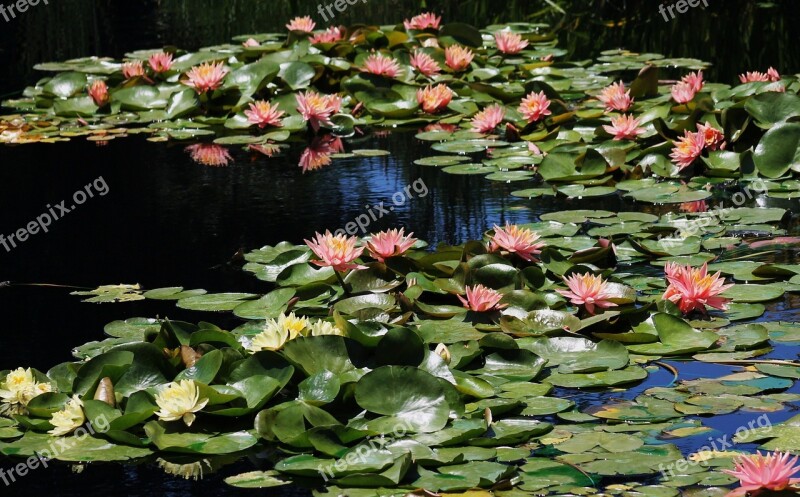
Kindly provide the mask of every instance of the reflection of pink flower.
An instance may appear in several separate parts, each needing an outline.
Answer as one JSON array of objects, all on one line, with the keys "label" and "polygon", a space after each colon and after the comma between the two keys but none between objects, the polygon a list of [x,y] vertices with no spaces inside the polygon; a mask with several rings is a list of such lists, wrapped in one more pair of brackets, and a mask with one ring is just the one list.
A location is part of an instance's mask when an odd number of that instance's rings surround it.
[{"label": "reflection of pink flower", "polygon": [[250,109],[244,111],[244,113],[251,124],[257,125],[261,128],[268,126],[273,126],[278,127],[282,126],[281,118],[284,114],[284,112],[278,109],[279,104],[274,104],[274,105],[267,101],[260,100],[249,104]]},{"label": "reflection of pink flower", "polygon": [[506,224],[505,227],[494,226],[494,232],[489,243],[489,250],[493,253],[502,249],[511,253],[515,253],[527,261],[535,261],[535,255],[539,254],[546,243],[538,241],[540,237],[537,233],[527,228],[522,228],[515,224]]},{"label": "reflection of pink flower", "polygon": [[634,118],[632,115],[621,114],[612,118],[612,125],[603,125],[603,129],[608,133],[614,135],[614,140],[634,140],[641,134],[645,133],[645,129],[640,127],[639,126],[639,119]]},{"label": "reflection of pink flower", "polygon": [[441,123],[431,123],[421,128],[420,132],[442,132],[453,133],[458,130],[458,126],[453,124]]},{"label": "reflection of pink flower", "polygon": [[680,204],[679,208],[681,212],[694,213],[708,212],[708,203],[704,200],[697,200],[699,201],[685,202]]},{"label": "reflection of pink flower", "polygon": [[366,266],[353,263],[354,260],[361,256],[365,247],[356,247],[358,237],[348,237],[343,234],[334,236],[328,230],[324,234],[316,233],[313,241],[303,240],[320,260],[312,260],[311,263],[324,267],[331,267],[336,271],[345,271],[351,269],[366,269]]},{"label": "reflection of pink flower", "polygon": [[725,138],[723,133],[712,126],[707,121],[704,126],[703,124],[697,124],[698,133],[703,137],[705,144],[705,148],[713,151],[716,150],[725,149]]},{"label": "reflection of pink flower", "polygon": [[263,144],[249,144],[248,149],[262,154],[266,156],[271,158],[280,151],[280,146],[276,144],[272,143],[267,143]]},{"label": "reflection of pink flower", "polygon": [[412,67],[422,74],[429,77],[439,73],[441,69],[437,62],[432,57],[425,53],[418,50],[415,50],[410,59],[410,63]]},{"label": "reflection of pink flower", "polygon": [[791,457],[789,452],[776,452],[772,454],[762,455],[760,450],[757,454],[737,457],[734,461],[735,465],[734,470],[723,470],[723,472],[738,478],[741,486],[733,491],[728,493],[725,497],[743,497],[747,495],[755,496],[764,490],[780,492],[800,483],[800,479],[790,478],[800,470],[800,466],[797,466],[798,456]]},{"label": "reflection of pink flower", "polygon": [[473,60],[474,56],[473,52],[468,48],[457,45],[451,45],[445,49],[445,58],[447,66],[454,71],[461,71],[467,68]]},{"label": "reflection of pink flower", "polygon": [[303,173],[316,170],[331,164],[332,161],[331,154],[342,152],[344,148],[341,138],[328,136],[323,136],[314,138],[309,146],[302,152],[299,163]]},{"label": "reflection of pink flower", "polygon": [[129,61],[124,63],[122,67],[123,77],[127,80],[137,77],[144,76],[144,71],[143,64],[141,60],[136,60],[134,61]]},{"label": "reflection of pink flower", "polygon": [[588,313],[594,315],[596,306],[603,309],[618,305],[608,299],[612,296],[608,293],[607,284],[600,276],[596,276],[589,273],[583,274],[574,274],[563,279],[570,290],[555,290],[560,294],[570,299],[571,303],[575,305],[583,305]]},{"label": "reflection of pink flower", "polygon": [[735,285],[725,285],[720,271],[713,275],[708,275],[706,262],[701,268],[694,268],[688,265],[684,266],[669,262],[665,266],[665,272],[669,285],[662,298],[674,302],[685,315],[694,310],[706,313],[706,305],[722,310],[726,310],[729,300],[718,295]]},{"label": "reflection of pink flower", "polygon": [[397,61],[391,57],[387,57],[379,53],[372,53],[367,57],[361,70],[367,73],[384,76],[390,78],[395,78],[400,76],[402,72],[400,67]]},{"label": "reflection of pink flower", "polygon": [[672,150],[671,157],[673,161],[681,170],[691,165],[702,153],[706,143],[703,134],[699,133],[692,133],[685,130],[684,136],[679,139]]},{"label": "reflection of pink flower", "polygon": [[290,31],[298,31],[305,32],[309,33],[313,31],[316,25],[309,15],[302,17],[296,17],[289,22],[285,27]]},{"label": "reflection of pink flower", "polygon": [[630,108],[633,102],[633,100],[630,95],[630,90],[626,90],[623,83],[620,81],[609,86],[603,89],[597,98],[605,105],[606,113],[614,110],[622,112],[627,112]]},{"label": "reflection of pink flower", "polygon": [[169,71],[173,63],[173,56],[171,53],[159,52],[161,53],[152,54],[149,59],[148,63],[152,70],[157,73],[161,73]]},{"label": "reflection of pink flower", "polygon": [[311,44],[324,43],[334,43],[343,39],[344,38],[344,34],[340,28],[336,26],[333,26],[322,32],[314,34],[310,39]]},{"label": "reflection of pink flower", "polygon": [[505,54],[517,54],[529,45],[527,40],[522,40],[521,35],[507,30],[502,30],[495,33],[494,35],[497,47],[499,51]]},{"label": "reflection of pink flower", "polygon": [[191,158],[196,162],[203,165],[215,167],[221,167],[226,166],[233,160],[226,148],[216,144],[202,143],[192,145],[187,146],[185,150],[190,153]]},{"label": "reflection of pink flower", "polygon": [[89,95],[97,106],[101,107],[108,102],[108,87],[104,80],[97,79],[93,81],[88,90]]},{"label": "reflection of pink flower", "polygon": [[341,109],[341,98],[337,95],[324,95],[310,90],[303,93],[299,93],[295,96],[298,105],[297,109],[306,121],[308,121],[314,130],[317,131],[322,123],[328,126],[332,125],[330,119],[332,115],[338,113]]},{"label": "reflection of pink flower", "polygon": [[222,84],[224,78],[228,72],[223,63],[203,63],[190,69],[186,74],[187,80],[183,81],[185,85],[193,87],[198,94],[201,94],[218,89]]},{"label": "reflection of pink flower", "polygon": [[537,121],[543,117],[553,113],[548,108],[551,102],[547,98],[543,90],[537,93],[533,91],[522,100],[518,110],[529,123]]},{"label": "reflection of pink flower", "polygon": [[495,290],[484,286],[479,283],[471,287],[466,286],[466,298],[457,295],[463,306],[475,312],[485,312],[497,310],[507,307],[508,304],[500,304],[503,295]]},{"label": "reflection of pink flower", "polygon": [[244,42],[242,44],[244,47],[249,48],[259,47],[261,45],[258,41],[251,37],[252,38],[249,38]]},{"label": "reflection of pink flower", "polygon": [[694,99],[696,92],[694,88],[690,83],[680,82],[672,86],[671,91],[672,97],[677,103],[681,104],[685,104],[692,101]]},{"label": "reflection of pink flower", "polygon": [[444,84],[440,84],[434,87],[430,85],[417,91],[417,100],[424,112],[431,114],[435,113],[447,107],[452,98],[452,91]]},{"label": "reflection of pink flower", "polygon": [[473,130],[479,133],[488,133],[494,130],[502,121],[505,115],[505,108],[498,104],[492,104],[476,114],[471,121],[471,126]]},{"label": "reflection of pink flower", "polygon": [[418,241],[413,237],[413,233],[410,233],[406,236],[402,227],[400,230],[394,229],[383,231],[376,234],[372,234],[370,239],[367,243],[367,248],[373,258],[380,262],[384,262],[384,259],[402,255]]},{"label": "reflection of pink flower", "polygon": [[699,92],[704,88],[704,81],[702,69],[701,71],[689,73],[689,74],[684,76],[680,81],[687,84],[694,90],[695,93]]},{"label": "reflection of pink flower", "polygon": [[411,18],[411,20],[404,20],[404,26],[406,30],[424,30],[429,28],[432,29],[439,29],[441,17],[429,12],[420,14]]}]

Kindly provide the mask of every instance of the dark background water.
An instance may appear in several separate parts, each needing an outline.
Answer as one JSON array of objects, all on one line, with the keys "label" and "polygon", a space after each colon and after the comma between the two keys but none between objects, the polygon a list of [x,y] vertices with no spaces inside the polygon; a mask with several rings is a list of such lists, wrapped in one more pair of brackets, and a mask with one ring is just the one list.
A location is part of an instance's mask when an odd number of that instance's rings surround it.
[{"label": "dark background water", "polygon": [[[422,178],[430,194],[408,201],[369,229],[404,226],[431,242],[457,243],[478,237],[494,223],[534,221],[541,212],[570,208],[643,209],[613,197],[590,201],[515,200],[508,194],[526,183],[500,184],[477,177],[456,177],[413,165],[413,160],[434,153],[406,132],[349,143],[348,148],[382,148],[392,152],[388,157],[339,159],[323,170],[303,175],[296,164],[302,147],[296,144],[285,156],[274,159],[232,148],[234,163],[224,168],[205,167],[192,161],[181,143],[154,144],[137,137],[115,140],[102,147],[78,138],[68,143],[0,147],[0,233],[8,235],[101,176],[110,190],[106,196],[97,196],[9,252],[0,246],[0,281],[47,283],[88,287],[116,283],[139,283],[148,288],[176,285],[205,288],[211,291],[266,291],[264,284],[228,263],[234,253],[287,239],[298,244],[318,230],[336,229],[365,211],[363,206],[385,201],[414,181]],[[737,73],[774,66],[784,73],[798,72],[800,53],[792,27],[800,21],[795,1],[768,2],[711,0],[709,9],[697,8],[668,23],[663,20],[654,1],[588,0],[558,3],[566,16],[540,1],[471,1],[428,1],[426,7],[443,14],[446,19],[474,23],[530,20],[557,25],[562,44],[577,59],[596,56],[601,50],[620,47],[702,59],[713,63],[709,76],[732,84]],[[31,68],[35,63],[91,55],[120,57],[129,51],[172,44],[188,49],[227,41],[235,34],[283,30],[285,22],[296,15],[312,15],[320,24],[316,1],[174,0],[123,2],[108,0],[50,0],[7,22],[0,18],[0,95],[13,95],[42,76]],[[0,289],[3,329],[0,338],[0,370],[26,365],[44,369],[69,358],[72,346],[102,337],[102,326],[111,320],[156,315],[229,324],[229,318],[183,313],[170,303],[141,302],[110,305],[83,304],[61,287],[15,286]],[[152,465],[139,467],[93,465],[79,477],[70,477],[66,467],[40,471],[9,488],[0,487],[0,495],[79,495],[84,493],[190,495],[214,492],[236,495],[215,477],[200,485],[168,477]],[[394,23],[421,11],[420,1],[371,1],[349,7],[336,21]]]}]

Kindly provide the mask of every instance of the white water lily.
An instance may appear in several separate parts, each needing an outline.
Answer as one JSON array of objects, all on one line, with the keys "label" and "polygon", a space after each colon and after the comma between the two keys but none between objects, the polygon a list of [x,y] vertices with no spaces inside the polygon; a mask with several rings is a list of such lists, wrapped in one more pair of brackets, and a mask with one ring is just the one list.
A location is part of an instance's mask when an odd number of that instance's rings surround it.
[{"label": "white water lily", "polygon": [[168,474],[185,478],[186,479],[194,479],[195,481],[203,479],[205,471],[213,472],[213,468],[208,459],[204,459],[188,464],[182,464],[172,463],[162,458],[157,458],[158,465]]},{"label": "white water lily", "polygon": [[0,408],[0,413],[5,413],[10,415],[27,413],[26,407],[31,400],[39,395],[52,391],[52,385],[46,382],[38,383],[35,379],[32,369],[19,368],[7,374],[5,380],[0,386],[0,399],[4,403]]},{"label": "white water lily", "polygon": [[327,321],[322,320],[318,320],[311,325],[310,330],[310,336],[335,335],[344,336],[343,331],[339,327],[334,324]]},{"label": "white water lily", "polygon": [[63,410],[53,413],[50,423],[55,427],[47,433],[49,433],[54,436],[64,436],[71,433],[81,426],[87,421],[83,409],[83,401],[75,394],[70,401],[68,401]]},{"label": "white water lily", "polygon": [[254,336],[248,340],[245,340],[243,344],[247,350],[253,353],[259,352],[263,350],[279,350],[289,338],[288,332],[274,328],[270,328]]},{"label": "white water lily", "polygon": [[192,380],[182,380],[179,382],[174,382],[169,384],[162,388],[156,396],[156,402],[161,410],[155,413],[161,420],[168,421],[172,421],[183,420],[186,425],[190,427],[196,418],[195,413],[200,411],[206,406],[209,401],[207,398],[201,399],[199,389],[196,383]]}]

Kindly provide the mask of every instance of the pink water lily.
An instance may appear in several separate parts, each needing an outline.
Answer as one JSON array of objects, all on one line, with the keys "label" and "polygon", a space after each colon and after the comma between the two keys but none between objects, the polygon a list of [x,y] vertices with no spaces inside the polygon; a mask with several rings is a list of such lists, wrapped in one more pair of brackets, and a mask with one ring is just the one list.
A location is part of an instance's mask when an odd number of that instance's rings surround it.
[{"label": "pink water lily", "polygon": [[700,133],[693,133],[688,131],[684,131],[684,136],[679,139],[672,150],[670,156],[672,160],[681,170],[691,165],[702,153],[706,144],[704,135]]},{"label": "pink water lily", "polygon": [[502,30],[496,32],[494,36],[498,50],[505,54],[517,54],[529,45],[528,40],[522,40],[521,35],[512,32],[508,30]]},{"label": "pink water lily", "polygon": [[97,79],[92,82],[88,89],[89,96],[93,99],[94,103],[99,107],[101,107],[108,103],[109,97],[107,84],[103,80]]},{"label": "pink water lily", "polygon": [[766,73],[756,71],[743,73],[739,77],[741,83],[756,82],[775,82],[780,81],[781,77],[777,70],[773,67],[770,67]]},{"label": "pink water lily", "polygon": [[267,101],[260,100],[249,104],[249,110],[245,110],[244,113],[250,123],[258,126],[262,128],[269,126],[279,127],[282,126],[281,118],[285,113],[278,109],[279,104],[273,104]]},{"label": "pink water lily", "polygon": [[529,93],[526,97],[522,99],[521,103],[518,110],[529,123],[539,121],[542,117],[553,114],[549,109],[550,103],[543,90],[537,93],[533,92]]},{"label": "pink water lily", "polygon": [[159,52],[161,53],[152,54],[149,58],[148,63],[151,69],[156,73],[163,73],[169,71],[172,66],[173,62],[173,56],[171,53]]},{"label": "pink water lily", "polygon": [[612,118],[612,125],[603,125],[603,129],[608,133],[613,135],[615,140],[634,140],[641,134],[647,131],[643,128],[639,127],[640,121],[631,115],[622,114]]},{"label": "pink water lily", "polygon": [[383,262],[387,258],[400,256],[412,247],[417,242],[417,238],[413,238],[413,233],[405,235],[402,227],[400,230],[394,229],[384,231],[371,235],[370,239],[367,243],[367,248],[371,256],[379,262]]},{"label": "pink water lily", "polygon": [[447,105],[451,102],[453,94],[451,90],[444,84],[440,84],[433,87],[430,85],[417,91],[417,100],[423,111],[430,114],[434,114],[447,107]]},{"label": "pink water lily", "polygon": [[702,69],[701,71],[693,72],[686,75],[680,81],[689,85],[693,89],[695,93],[700,92],[703,88],[705,84]]},{"label": "pink water lily", "polygon": [[506,224],[505,227],[493,226],[494,233],[491,237],[488,245],[491,252],[496,252],[502,250],[516,254],[526,261],[536,261],[536,255],[540,254],[542,248],[547,244],[539,241],[540,237],[537,233],[527,228],[521,227],[515,224]]},{"label": "pink water lily", "polygon": [[734,497],[755,496],[765,491],[781,492],[794,486],[800,484],[800,479],[792,478],[800,469],[797,464],[798,456],[791,457],[790,452],[778,452],[762,455],[760,451],[756,454],[737,457],[734,461],[735,465],[734,470],[722,470],[726,473],[739,479],[740,487],[728,493],[725,497]]},{"label": "pink water lily", "polygon": [[669,285],[662,298],[668,300],[677,305],[685,315],[695,310],[706,314],[706,306],[722,310],[727,310],[727,303],[731,300],[718,296],[735,285],[725,284],[720,272],[713,275],[708,274],[706,262],[700,269],[668,262],[665,266],[665,274]]},{"label": "pink water lily", "polygon": [[425,76],[429,77],[440,73],[441,69],[438,63],[429,55],[419,50],[415,50],[410,58],[410,63],[413,68]]},{"label": "pink water lily", "polygon": [[502,122],[505,116],[505,107],[498,104],[492,104],[476,114],[471,121],[471,126],[473,130],[479,133],[490,133]]},{"label": "pink water lily", "polygon": [[423,13],[413,17],[409,20],[404,20],[404,26],[406,30],[414,30],[437,29],[438,31],[441,21],[441,17],[429,12]]},{"label": "pink water lily", "polygon": [[259,47],[260,43],[255,39],[251,37],[246,40],[246,41],[242,43],[243,47],[250,48]]},{"label": "pink water lily", "polygon": [[358,241],[358,237],[347,237],[343,233],[335,236],[326,230],[325,234],[315,233],[315,237],[312,241],[304,240],[309,247],[320,260],[312,260],[311,263],[324,267],[331,267],[336,271],[344,271],[352,269],[366,269],[366,267],[352,262],[359,257],[360,257],[365,248],[363,247],[355,247]]},{"label": "pink water lily", "polygon": [[311,44],[322,43],[334,43],[340,41],[344,39],[344,34],[340,27],[333,26],[322,32],[314,34],[310,39]]},{"label": "pink water lily", "polygon": [[725,149],[726,146],[724,134],[719,130],[715,128],[708,122],[704,124],[698,124],[697,126],[698,132],[703,138],[705,144],[705,148],[712,151]]},{"label": "pink water lily", "polygon": [[466,298],[457,295],[463,306],[475,312],[486,312],[498,310],[507,307],[509,304],[500,304],[503,295],[495,290],[484,286],[480,284],[466,287]]},{"label": "pink water lily", "polygon": [[372,74],[384,76],[390,78],[398,78],[402,73],[400,66],[396,60],[391,57],[387,57],[380,53],[371,53],[365,60],[361,71]]},{"label": "pink water lily", "polygon": [[633,104],[633,99],[630,95],[630,90],[626,90],[624,84],[620,81],[609,86],[603,89],[597,98],[605,105],[605,109],[607,112],[614,111],[627,112]]},{"label": "pink water lily", "polygon": [[611,295],[608,289],[608,283],[600,277],[589,273],[583,274],[574,274],[563,279],[570,290],[555,290],[563,296],[569,298],[571,303],[575,305],[582,305],[590,315],[595,315],[595,307],[603,309],[617,306],[617,304],[610,301]]},{"label": "pink water lily", "polygon": [[317,131],[322,123],[328,127],[332,124],[330,120],[332,115],[338,113],[341,109],[341,98],[337,95],[324,95],[310,90],[304,93],[298,93],[295,97],[298,105],[297,109],[306,121],[308,121],[314,130]]},{"label": "pink water lily", "polygon": [[316,25],[310,16],[304,16],[302,17],[296,17],[286,24],[286,28],[290,31],[296,31],[305,32],[309,33],[313,31]]},{"label": "pink water lily", "polygon": [[223,80],[229,71],[222,62],[214,63],[210,63],[206,62],[192,68],[186,73],[186,80],[183,81],[184,84],[193,88],[199,94],[203,94],[218,89],[222,84]]},{"label": "pink water lily", "polygon": [[455,44],[445,48],[445,57],[446,65],[452,70],[457,72],[465,70],[471,63],[474,57],[473,52],[468,48]]},{"label": "pink water lily", "polygon": [[136,60],[123,63],[122,68],[123,77],[127,80],[137,77],[141,77],[144,76],[144,69],[143,64],[141,60]]},{"label": "pink water lily", "polygon": [[685,82],[680,82],[672,86],[671,91],[672,98],[679,104],[685,104],[693,100],[696,94],[696,90],[692,84]]}]

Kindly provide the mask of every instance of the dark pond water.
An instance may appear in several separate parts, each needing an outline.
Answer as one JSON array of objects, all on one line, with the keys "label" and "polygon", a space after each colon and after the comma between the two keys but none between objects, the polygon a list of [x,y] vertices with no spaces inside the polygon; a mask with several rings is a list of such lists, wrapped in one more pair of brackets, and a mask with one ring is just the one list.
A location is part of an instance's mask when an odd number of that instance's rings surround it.
[{"label": "dark pond water", "polygon": [[[339,228],[378,202],[390,203],[393,195],[416,181],[424,184],[428,194],[416,193],[387,216],[370,225],[371,230],[403,225],[431,243],[456,243],[478,238],[495,223],[535,221],[542,212],[576,208],[664,212],[664,208],[636,205],[614,197],[590,200],[517,200],[508,195],[520,185],[491,182],[479,177],[457,177],[412,164],[415,159],[434,154],[410,132],[367,137],[348,143],[348,148],[378,148],[390,151],[389,157],[340,159],[321,171],[305,174],[296,166],[303,144],[294,145],[285,157],[270,158],[236,149],[231,151],[235,163],[220,169],[194,163],[182,144],[155,144],[136,137],[112,141],[103,147],[81,140],[61,144],[0,147],[0,233],[8,235],[101,176],[109,193],[91,199],[51,225],[49,233],[39,233],[8,252],[0,245],[0,281],[94,287],[101,284],[138,283],[148,288],[167,286],[203,287],[211,291],[264,291],[264,285],[229,262],[236,252],[286,240],[298,243],[319,230]],[[288,17],[313,13],[316,2],[186,1],[171,0],[128,2],[62,0],[32,10],[9,24],[0,19],[0,95],[8,95],[37,79],[29,67],[40,61],[96,54],[122,56],[126,51],[171,43],[189,48],[226,41],[231,35],[246,32],[278,30]],[[756,9],[755,2],[735,1],[666,24],[658,15],[656,2],[586,2],[574,2],[568,18],[548,17],[564,24],[563,42],[578,57],[594,56],[602,49],[624,46],[636,50],[697,57],[715,62],[715,76],[727,81],[743,70],[776,65],[786,72],[798,71],[798,47],[790,43],[788,27],[798,14],[786,1]],[[44,369],[70,358],[70,348],[101,337],[104,323],[135,316],[161,316],[198,321],[198,313],[185,314],[170,303],[84,304],[62,287],[16,285],[0,289],[3,328],[0,340],[0,370],[25,365]],[[233,490],[214,475],[200,483],[175,479],[151,464],[142,466],[90,465],[77,477],[65,466],[41,470],[10,487],[0,487],[0,495],[161,495],[252,494]],[[540,10],[537,2],[472,2],[442,2],[441,7],[447,18],[482,23],[496,19],[521,20]],[[342,22],[394,20],[417,12],[416,2],[373,2],[347,13]],[[625,392],[586,394],[574,399],[583,407],[623,396],[629,399],[650,386],[670,384],[673,375],[663,370],[653,373],[647,382]],[[703,420],[721,433],[729,433],[758,414],[746,413]],[[723,375],[731,368],[680,363],[681,379]],[[764,320],[797,320],[796,302],[776,303]],[[223,472],[228,475],[254,468],[246,460]],[[684,439],[681,448],[687,451],[703,445],[704,440]],[[771,357],[795,358],[795,351],[780,347]],[[793,415],[789,411],[770,415],[773,424]],[[225,326],[234,322],[212,314],[206,318]],[[593,9],[603,16],[584,15]],[[0,458],[0,468],[12,464]]]}]

